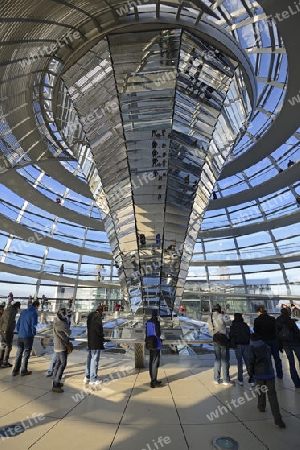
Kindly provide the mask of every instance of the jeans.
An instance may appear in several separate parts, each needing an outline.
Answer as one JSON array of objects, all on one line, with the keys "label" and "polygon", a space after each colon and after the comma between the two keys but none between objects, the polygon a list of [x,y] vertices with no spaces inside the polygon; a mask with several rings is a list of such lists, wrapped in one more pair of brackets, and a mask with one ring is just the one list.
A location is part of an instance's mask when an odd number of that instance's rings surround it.
[{"label": "jeans", "polygon": [[156,381],[157,379],[158,367],[159,369],[160,363],[160,350],[150,350],[149,353],[150,353],[149,366],[149,370],[151,381]]},{"label": "jeans", "polygon": [[263,341],[271,348],[271,353],[274,359],[275,364],[276,374],[278,378],[282,378],[283,377],[282,362],[279,355],[279,349],[278,344],[276,340],[265,340],[267,341]]},{"label": "jeans", "polygon": [[86,364],[86,370],[85,374],[86,378],[90,380],[91,382],[95,382],[97,380],[98,368],[99,359],[100,359],[101,350],[92,350],[88,349],[88,354]]},{"label": "jeans", "polygon": [[55,364],[57,360],[57,353],[55,352],[54,351],[50,364],[47,374],[47,375],[52,376],[53,374]]},{"label": "jeans", "polygon": [[[34,337],[31,337],[27,338],[18,338],[17,343],[17,350],[15,364],[13,371],[13,373],[19,372],[20,371],[21,363],[22,362],[21,374],[22,373],[24,373],[28,371],[28,362],[32,349]],[[23,361],[22,359],[23,356]]]},{"label": "jeans", "polygon": [[300,365],[300,346],[288,346],[283,348],[286,354],[289,364],[290,374],[296,388],[300,388],[300,378],[295,366],[295,361],[294,352]]},{"label": "jeans", "polygon": [[259,389],[258,396],[258,409],[261,411],[265,411],[266,407],[266,395],[268,395],[268,399],[270,404],[272,414],[275,420],[280,419],[282,418],[280,412],[277,396],[277,394],[275,388],[275,378],[271,378],[273,379],[256,379],[256,385],[263,386],[263,385],[267,386],[267,392],[263,392]]},{"label": "jeans", "polygon": [[235,348],[235,355],[237,360],[238,366],[238,380],[239,382],[243,382],[243,361],[244,361],[247,371],[249,372],[248,367],[249,369],[249,363],[250,347],[249,345],[237,344]]},{"label": "jeans", "polygon": [[229,363],[230,359],[229,347],[227,346],[222,346],[214,341],[215,362],[214,365],[214,381],[220,382],[221,369],[222,369],[223,381],[224,382],[229,382],[230,380],[229,372],[230,362]]},{"label": "jeans", "polygon": [[12,347],[13,337],[14,335],[13,331],[7,331],[5,334],[5,338],[1,337],[0,359],[1,362],[8,363],[9,357]]},{"label": "jeans", "polygon": [[63,351],[61,352],[56,352],[57,358],[56,362],[54,366],[53,375],[53,387],[60,387],[60,383],[62,378],[63,373],[67,364],[67,351]]}]

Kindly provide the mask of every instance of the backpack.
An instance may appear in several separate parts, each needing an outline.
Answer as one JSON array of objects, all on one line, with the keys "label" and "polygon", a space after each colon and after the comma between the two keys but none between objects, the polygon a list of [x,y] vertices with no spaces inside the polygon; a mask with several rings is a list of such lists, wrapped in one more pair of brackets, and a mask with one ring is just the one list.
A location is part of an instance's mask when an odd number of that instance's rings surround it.
[{"label": "backpack", "polygon": [[287,341],[291,342],[295,340],[294,335],[293,329],[286,324],[284,324],[282,328],[279,332],[278,336],[281,341]]}]

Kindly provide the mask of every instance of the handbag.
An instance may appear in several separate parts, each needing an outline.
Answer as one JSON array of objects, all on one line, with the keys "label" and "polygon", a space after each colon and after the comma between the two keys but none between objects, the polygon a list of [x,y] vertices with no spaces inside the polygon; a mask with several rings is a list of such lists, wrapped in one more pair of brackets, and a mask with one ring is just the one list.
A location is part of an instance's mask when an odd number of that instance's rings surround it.
[{"label": "handbag", "polygon": [[74,348],[72,342],[69,341],[69,342],[64,343],[65,347],[66,347],[67,353],[68,354],[72,353],[72,352]]},{"label": "handbag", "polygon": [[222,346],[227,346],[229,342],[229,341],[226,335],[222,333],[218,332],[213,335],[213,341],[217,343]]}]

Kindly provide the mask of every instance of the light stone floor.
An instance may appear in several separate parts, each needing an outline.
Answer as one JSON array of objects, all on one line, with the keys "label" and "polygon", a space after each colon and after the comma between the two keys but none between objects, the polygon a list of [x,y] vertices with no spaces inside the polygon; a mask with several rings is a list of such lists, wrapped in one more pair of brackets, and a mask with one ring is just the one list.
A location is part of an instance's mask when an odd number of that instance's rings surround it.
[{"label": "light stone floor", "polygon": [[[159,376],[165,386],[155,389],[149,388],[149,375],[147,369],[133,369],[133,353],[122,355],[103,353],[100,360],[99,375],[103,382],[102,387],[92,389],[83,384],[86,351],[75,351],[69,356],[63,395],[51,392],[51,380],[44,376],[51,356],[30,357],[29,368],[34,374],[26,377],[11,377],[11,369],[0,369],[0,429],[22,423],[26,427],[23,433],[12,437],[0,439],[0,450],[51,450],[161,450],[206,450],[213,449],[212,438],[226,435],[237,441],[240,450],[280,450],[300,448],[300,392],[293,387],[284,357],[284,379],[276,381],[277,391],[283,418],[287,425],[287,429],[279,429],[274,423],[268,403],[266,413],[258,413],[257,401],[246,380],[245,386],[226,387],[222,385],[214,385],[212,368],[214,359],[212,354],[192,356],[163,355]],[[234,381],[237,377],[237,368],[232,354],[231,376]],[[219,411],[219,417],[212,420],[211,412]],[[14,348],[11,361],[14,362]]]}]

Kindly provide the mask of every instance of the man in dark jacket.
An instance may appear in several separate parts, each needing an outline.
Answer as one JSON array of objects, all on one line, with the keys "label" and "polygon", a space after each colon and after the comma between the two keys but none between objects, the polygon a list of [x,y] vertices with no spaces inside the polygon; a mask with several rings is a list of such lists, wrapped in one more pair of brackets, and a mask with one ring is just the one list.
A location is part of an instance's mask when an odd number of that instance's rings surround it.
[{"label": "man in dark jacket", "polygon": [[300,388],[300,378],[295,366],[295,359],[294,354],[295,354],[300,365],[300,331],[297,326],[294,319],[291,318],[286,308],[281,308],[281,315],[277,318],[275,322],[276,326],[276,334],[280,351],[285,351],[289,364],[290,374],[293,382],[296,388]]},{"label": "man in dark jacket", "polygon": [[12,347],[15,325],[16,327],[16,321],[15,319],[17,314],[20,310],[20,302],[16,302],[8,307],[4,312],[2,318],[0,328],[1,339],[0,360],[0,367],[5,368],[12,367],[12,365],[9,361],[9,357]]},{"label": "man in dark jacket", "polygon": [[[35,300],[32,305],[27,309],[22,312],[17,322],[16,329],[18,333],[17,350],[15,365],[13,369],[12,376],[16,376],[20,374],[20,367],[21,369],[21,376],[30,375],[32,374],[32,371],[28,371],[28,362],[31,352],[33,344],[34,337],[36,334],[36,328],[38,321],[38,315],[37,311],[40,305],[40,301]],[[21,366],[21,361],[22,363],[22,369]]]},{"label": "man in dark jacket", "polygon": [[252,333],[250,339],[251,338],[249,364],[249,371],[251,376],[253,376],[257,384],[260,388],[258,391],[258,403],[257,407],[260,412],[265,412],[266,408],[266,389],[270,405],[272,414],[276,423],[281,429],[286,427],[281,417],[275,386],[275,373],[272,364],[270,347],[263,342],[257,333]]},{"label": "man in dark jacket", "polygon": [[162,346],[160,337],[161,335],[160,323],[158,319],[158,310],[153,308],[152,313],[152,317],[147,321],[146,326],[146,338],[151,336],[155,336],[156,345],[156,349],[149,349],[150,356],[149,361],[149,370],[151,382],[149,387],[153,388],[160,387],[162,382],[157,380],[158,369],[160,365],[160,353]]},{"label": "man in dark jacket", "polygon": [[86,364],[86,370],[85,374],[84,383],[89,383],[90,387],[92,385],[96,386],[102,383],[98,378],[98,365],[100,357],[100,352],[104,349],[104,345],[103,345],[105,341],[103,332],[102,319],[102,315],[103,309],[100,305],[95,312],[92,312],[88,315],[87,322],[88,353]]},{"label": "man in dark jacket", "polygon": [[274,359],[275,364],[276,374],[279,379],[282,379],[283,377],[282,363],[279,354],[279,349],[278,344],[276,339],[275,318],[269,315],[264,307],[259,307],[257,312],[258,316],[254,321],[254,332],[258,334],[263,341],[271,348],[271,353]]}]

